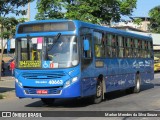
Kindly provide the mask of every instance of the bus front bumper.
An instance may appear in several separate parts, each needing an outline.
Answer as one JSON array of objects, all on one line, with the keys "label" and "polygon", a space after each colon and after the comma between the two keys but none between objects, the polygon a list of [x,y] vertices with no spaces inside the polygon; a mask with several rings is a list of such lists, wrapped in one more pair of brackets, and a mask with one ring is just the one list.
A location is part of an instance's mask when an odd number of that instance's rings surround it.
[{"label": "bus front bumper", "polygon": [[81,96],[80,81],[78,81],[76,82],[70,86],[65,88],[61,87],[62,88],[58,87],[60,88],[55,87],[57,88],[53,87],[52,89],[52,87],[48,88],[37,88],[29,87],[25,88],[20,85],[16,82],[15,83],[16,96],[20,98],[70,98],[79,97]]}]

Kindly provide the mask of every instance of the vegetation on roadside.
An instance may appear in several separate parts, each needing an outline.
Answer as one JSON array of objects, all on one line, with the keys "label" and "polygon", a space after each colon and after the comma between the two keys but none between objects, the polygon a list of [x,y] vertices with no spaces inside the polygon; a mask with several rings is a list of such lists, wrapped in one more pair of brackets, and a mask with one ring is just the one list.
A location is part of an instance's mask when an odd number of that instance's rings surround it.
[{"label": "vegetation on roadside", "polygon": [[160,5],[158,6],[157,6],[153,8],[149,11],[149,15],[151,19],[150,22],[151,22],[149,28],[150,26],[150,31],[156,33],[160,33],[160,13],[159,15],[160,11]]},{"label": "vegetation on roadside", "polygon": [[4,99],[6,97],[2,94],[0,94],[0,99]]},{"label": "vegetation on roadside", "polygon": [[5,48],[6,44],[6,42],[4,45],[4,39],[8,39],[13,38],[15,31],[16,25],[20,22],[24,22],[24,21],[20,19],[20,21],[13,17],[8,17],[9,14],[12,14],[17,16],[21,15],[25,15],[26,14],[26,10],[21,9],[19,8],[23,7],[28,4],[28,3],[34,1],[32,0],[5,0],[5,2],[2,0],[0,2],[0,31],[1,47],[0,64],[0,81],[1,79],[1,65],[3,57],[3,52]]}]

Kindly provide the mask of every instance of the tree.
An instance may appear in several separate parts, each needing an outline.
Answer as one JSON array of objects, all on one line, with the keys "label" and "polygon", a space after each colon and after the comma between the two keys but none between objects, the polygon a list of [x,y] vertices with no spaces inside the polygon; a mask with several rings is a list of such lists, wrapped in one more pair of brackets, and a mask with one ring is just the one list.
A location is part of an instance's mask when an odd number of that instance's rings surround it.
[{"label": "tree", "polygon": [[108,24],[110,24],[112,21],[117,22],[119,21],[122,15],[131,15],[131,12],[132,14],[134,8],[136,8],[136,4],[137,0],[94,0],[57,0],[59,1],[53,0],[54,1],[48,0],[41,0],[37,5],[38,11],[38,15],[37,13],[36,19],[56,19],[60,18],[71,19],[76,19],[88,22],[99,24],[103,23]]},{"label": "tree", "polygon": [[38,20],[51,19],[65,18],[64,17],[64,13],[62,11],[64,4],[63,6],[63,1],[61,0],[39,0],[41,1],[37,2],[38,13],[35,18]]},{"label": "tree", "polygon": [[141,25],[142,23],[142,19],[141,18],[137,18],[133,20],[134,24]]},{"label": "tree", "polygon": [[14,18],[13,17],[11,18],[7,17],[8,14],[14,14],[18,16],[19,15],[24,15],[26,14],[26,10],[22,10],[18,8],[23,7],[27,4],[27,3],[32,1],[34,0],[7,0],[3,1],[1,0],[0,3],[0,30],[1,44],[1,48],[0,65],[0,77],[1,75],[1,65],[3,57],[3,53],[6,43],[4,46],[3,43],[4,39],[8,39],[12,37],[13,37],[13,36],[15,32],[15,28],[18,23],[18,21]]},{"label": "tree", "polygon": [[66,4],[66,7],[67,11],[65,15],[65,18],[70,19],[75,19],[84,21],[86,22],[97,23],[101,24],[99,23],[102,21],[102,17],[103,16],[99,17],[95,15],[98,14],[98,10],[101,9],[97,6],[99,5],[99,1],[94,1],[92,0],[92,2],[81,0],[79,1],[77,0],[77,2],[74,2]]},{"label": "tree", "polygon": [[160,6],[157,6],[153,8],[149,11],[149,14],[150,18],[151,18],[149,27],[151,32],[158,33],[160,33],[160,13],[159,15],[160,10]]}]

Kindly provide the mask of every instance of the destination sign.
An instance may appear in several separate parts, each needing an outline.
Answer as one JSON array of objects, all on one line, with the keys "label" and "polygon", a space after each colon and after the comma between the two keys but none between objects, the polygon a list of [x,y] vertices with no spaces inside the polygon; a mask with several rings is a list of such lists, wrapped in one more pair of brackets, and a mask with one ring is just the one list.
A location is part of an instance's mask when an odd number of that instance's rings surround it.
[{"label": "destination sign", "polygon": [[71,31],[75,30],[75,26],[73,22],[72,21],[69,21],[65,22],[53,22],[37,23],[23,24],[19,26],[18,31],[18,33],[25,33],[40,32],[44,32],[59,31]]},{"label": "destination sign", "polygon": [[41,67],[41,61],[19,61],[19,67],[22,68],[37,68]]}]

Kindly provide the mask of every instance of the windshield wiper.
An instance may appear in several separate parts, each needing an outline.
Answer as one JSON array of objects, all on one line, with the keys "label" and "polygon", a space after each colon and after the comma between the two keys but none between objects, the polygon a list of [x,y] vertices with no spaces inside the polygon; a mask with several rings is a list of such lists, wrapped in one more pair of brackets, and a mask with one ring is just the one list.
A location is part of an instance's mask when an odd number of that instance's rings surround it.
[{"label": "windshield wiper", "polygon": [[56,41],[60,38],[61,34],[62,33],[58,33],[55,40]]},{"label": "windshield wiper", "polygon": [[58,33],[56,36],[55,41],[53,41],[53,43],[48,49],[48,51],[50,51],[56,43],[60,37],[61,35],[61,33]]},{"label": "windshield wiper", "polygon": [[28,58],[26,59],[30,60],[30,51],[29,53],[30,49],[29,50],[30,46],[29,43],[31,39],[29,34],[28,36],[27,34],[27,56]]}]

